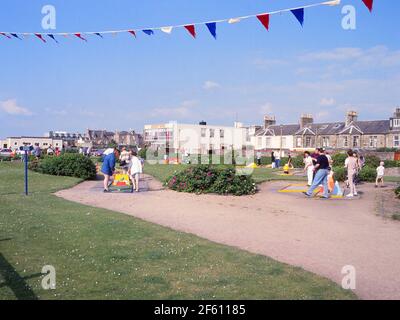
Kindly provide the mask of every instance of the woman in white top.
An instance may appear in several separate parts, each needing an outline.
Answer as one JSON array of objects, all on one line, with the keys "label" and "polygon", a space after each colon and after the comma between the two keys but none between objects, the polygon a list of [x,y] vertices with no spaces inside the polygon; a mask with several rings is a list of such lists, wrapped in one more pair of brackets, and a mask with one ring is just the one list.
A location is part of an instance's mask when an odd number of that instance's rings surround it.
[{"label": "woman in white top", "polygon": [[133,183],[134,189],[135,187],[136,192],[139,192],[139,185],[140,175],[143,171],[143,167],[142,163],[138,157],[137,156],[137,152],[132,152],[132,155],[130,163],[129,172],[130,177]]},{"label": "woman in white top", "polygon": [[311,186],[313,182],[314,171],[314,167],[313,160],[309,152],[308,151],[304,153],[304,161],[305,167],[304,169],[307,174],[308,180],[308,186]]}]

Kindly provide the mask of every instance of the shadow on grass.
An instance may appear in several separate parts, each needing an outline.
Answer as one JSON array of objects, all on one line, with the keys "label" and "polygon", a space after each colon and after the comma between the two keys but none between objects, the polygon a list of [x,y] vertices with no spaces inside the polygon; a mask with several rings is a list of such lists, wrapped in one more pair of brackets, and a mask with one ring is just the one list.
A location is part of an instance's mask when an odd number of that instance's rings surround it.
[{"label": "shadow on grass", "polygon": [[[38,298],[33,291],[25,281],[29,279],[41,277],[42,275],[41,273],[35,274],[25,277],[21,277],[12,266],[5,258],[0,252],[0,273],[4,281],[3,283],[0,283],[0,287],[9,287],[13,292],[15,296],[19,300],[38,300]],[[10,239],[2,239],[1,241],[5,241]]]}]

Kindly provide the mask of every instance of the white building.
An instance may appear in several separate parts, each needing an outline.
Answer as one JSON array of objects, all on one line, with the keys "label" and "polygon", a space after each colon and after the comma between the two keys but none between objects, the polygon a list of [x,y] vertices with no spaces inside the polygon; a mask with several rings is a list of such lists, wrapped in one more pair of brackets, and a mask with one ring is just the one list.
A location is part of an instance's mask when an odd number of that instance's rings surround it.
[{"label": "white building", "polygon": [[18,149],[22,146],[34,146],[32,147],[38,146],[42,149],[46,149],[51,146],[54,148],[59,148],[61,151],[63,148],[63,139],[58,139],[47,137],[9,137],[1,142],[1,147],[10,149],[14,150]]},{"label": "white building", "polygon": [[168,153],[193,154],[213,154],[222,155],[231,150],[240,151],[248,149],[253,149],[251,139],[250,129],[245,127],[241,123],[237,123],[232,127],[207,125],[204,121],[197,125],[189,124],[180,124],[176,122],[169,122],[171,123],[156,125],[146,125],[144,128],[144,140],[145,144],[153,148],[160,149],[166,149]]}]

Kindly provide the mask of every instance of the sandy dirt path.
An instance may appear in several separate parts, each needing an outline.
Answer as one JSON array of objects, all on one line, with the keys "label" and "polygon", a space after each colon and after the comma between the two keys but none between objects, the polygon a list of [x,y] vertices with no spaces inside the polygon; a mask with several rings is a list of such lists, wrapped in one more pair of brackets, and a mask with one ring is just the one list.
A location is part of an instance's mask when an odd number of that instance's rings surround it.
[{"label": "sandy dirt path", "polygon": [[163,190],[161,184],[147,175],[142,183],[143,192],[136,194],[102,194],[101,182],[85,182],[71,189],[58,192],[57,196],[75,202],[120,212],[173,229],[197,235],[215,242],[240,248],[251,252],[268,256],[282,262],[297,266],[330,279],[341,284],[343,276],[341,272],[344,266],[351,265],[356,268],[357,287],[355,291],[361,299],[400,299],[400,223],[376,215],[376,198],[380,191],[376,191],[368,184],[359,188],[362,193],[361,200],[309,200],[298,194],[280,194],[276,191],[289,182],[266,183],[260,186],[260,192],[253,196],[241,197],[183,194],[168,190]]}]

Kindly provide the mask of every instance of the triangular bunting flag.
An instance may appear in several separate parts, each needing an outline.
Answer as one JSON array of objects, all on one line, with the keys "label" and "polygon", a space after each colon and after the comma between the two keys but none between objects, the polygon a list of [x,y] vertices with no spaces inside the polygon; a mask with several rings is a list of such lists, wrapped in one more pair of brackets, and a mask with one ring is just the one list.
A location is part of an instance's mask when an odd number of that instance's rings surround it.
[{"label": "triangular bunting flag", "polygon": [[216,28],[216,23],[214,22],[210,22],[212,23],[206,23],[206,25],[208,29],[214,38],[217,39]]},{"label": "triangular bunting flag", "polygon": [[49,37],[53,40],[58,44],[59,43],[55,36],[52,34],[48,34],[48,38]]},{"label": "triangular bunting flag", "polygon": [[240,18],[232,18],[228,20],[228,23],[231,24],[239,23],[242,19]]},{"label": "triangular bunting flag", "polygon": [[57,43],[59,43],[53,34],[48,34],[48,38],[49,37],[55,41]]},{"label": "triangular bunting flag", "polygon": [[87,39],[83,37],[80,33],[75,33],[74,35],[78,38],[86,42],[87,42]]},{"label": "triangular bunting flag", "polygon": [[173,27],[171,26],[169,27],[163,27],[162,26],[161,31],[165,33],[170,34],[172,33]]},{"label": "triangular bunting flag", "polygon": [[136,38],[136,32],[133,30],[129,30],[128,32]]},{"label": "triangular bunting flag", "polygon": [[22,40],[17,34],[13,33],[11,33],[12,36],[20,40]]},{"label": "triangular bunting flag", "polygon": [[300,9],[291,10],[291,11],[293,14],[295,16],[302,26],[303,26],[304,22],[304,8],[300,8]]},{"label": "triangular bunting flag", "polygon": [[267,30],[269,30],[270,16],[269,14],[265,14],[261,15],[258,15],[257,17],[259,20]]},{"label": "triangular bunting flag", "polygon": [[0,35],[1,35],[9,39],[11,39],[11,37],[5,33],[1,32]]},{"label": "triangular bunting flag", "polygon": [[373,0],[363,0],[364,4],[366,5],[370,12],[372,12],[373,8]]},{"label": "triangular bunting flag", "polygon": [[42,41],[42,42],[46,43],[46,41],[43,37],[42,34],[36,34],[34,35]]},{"label": "triangular bunting flag", "polygon": [[154,34],[154,31],[150,29],[145,29],[147,30],[142,30],[144,33],[150,36]]},{"label": "triangular bunting flag", "polygon": [[194,38],[196,38],[196,32],[195,25],[187,25],[185,26],[184,26],[193,37]]},{"label": "triangular bunting flag", "polygon": [[94,34],[100,37],[103,38],[103,35],[100,33],[96,33]]}]

